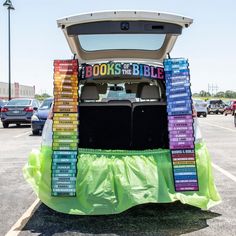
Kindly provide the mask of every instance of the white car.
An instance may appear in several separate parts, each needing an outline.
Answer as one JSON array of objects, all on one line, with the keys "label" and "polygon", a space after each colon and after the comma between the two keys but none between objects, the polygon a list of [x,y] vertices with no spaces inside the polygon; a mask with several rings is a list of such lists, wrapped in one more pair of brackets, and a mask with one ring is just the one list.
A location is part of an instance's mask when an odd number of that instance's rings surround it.
[{"label": "white car", "polygon": [[[75,59],[72,64],[67,65],[64,74],[57,73],[54,66],[54,83],[57,78],[66,84],[75,82],[75,85],[65,85],[69,92],[63,92],[70,95],[71,106],[77,111],[66,110],[65,114],[59,114],[57,101],[62,94],[62,86],[57,87],[60,91],[54,92],[54,114],[50,113],[49,118],[45,124],[42,136],[43,142],[40,151],[31,153],[28,163],[24,170],[25,177],[33,187],[42,202],[57,211],[71,214],[90,215],[116,214],[126,210],[136,205],[147,203],[165,203],[179,200],[183,203],[206,209],[220,202],[220,198],[214,185],[209,155],[198,128],[197,118],[193,118],[193,105],[191,96],[188,66],[189,62],[182,58],[167,60],[178,37],[182,34],[182,30],[189,27],[192,23],[192,19],[178,15],[156,12],[134,11],[106,11],[79,15],[65,18],[57,21],[64,34]],[[75,113],[77,121],[68,122],[68,112]],[[58,119],[59,115],[65,120],[59,124]],[[174,70],[166,70],[173,65]],[[176,106],[176,114],[172,106]],[[61,142],[63,148],[59,149]],[[75,74],[72,68],[76,68]]]},{"label": "white car", "polygon": [[207,102],[204,101],[199,99],[194,99],[196,100],[193,100],[197,114],[198,117],[203,116],[203,117],[207,117],[207,112],[208,114],[207,109]]}]

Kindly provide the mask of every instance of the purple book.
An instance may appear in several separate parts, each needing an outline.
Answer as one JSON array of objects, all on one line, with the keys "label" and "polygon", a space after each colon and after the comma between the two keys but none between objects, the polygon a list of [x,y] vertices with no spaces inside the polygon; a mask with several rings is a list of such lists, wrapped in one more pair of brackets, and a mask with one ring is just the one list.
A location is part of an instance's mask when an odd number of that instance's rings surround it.
[{"label": "purple book", "polygon": [[189,149],[194,148],[194,144],[192,143],[190,144],[170,144],[170,149]]},{"label": "purple book", "polygon": [[191,142],[192,141],[193,142],[194,141],[194,137],[190,136],[191,137],[184,137],[174,138],[170,138],[170,141],[171,143],[176,142]]},{"label": "purple book", "polygon": [[191,124],[193,123],[193,120],[191,119],[180,119],[176,120],[169,120],[169,125],[176,124],[180,124],[184,123]]},{"label": "purple book", "polygon": [[188,131],[193,131],[193,129],[192,125],[190,126],[169,126],[168,129],[170,131],[181,131],[179,130],[183,131],[185,130]]},{"label": "purple book", "polygon": [[172,139],[173,141],[173,138],[193,138],[194,137],[193,132],[189,133],[175,134],[174,135],[171,131],[169,134],[169,139]]},{"label": "purple book", "polygon": [[198,191],[198,189],[199,191],[198,186],[194,186],[190,187],[176,187],[175,190],[178,191]]},{"label": "purple book", "polygon": [[168,133],[171,135],[190,135],[194,136],[193,130],[173,130]]},{"label": "purple book", "polygon": [[180,115],[178,116],[168,116],[168,120],[172,120],[185,119],[193,119],[192,115]]}]

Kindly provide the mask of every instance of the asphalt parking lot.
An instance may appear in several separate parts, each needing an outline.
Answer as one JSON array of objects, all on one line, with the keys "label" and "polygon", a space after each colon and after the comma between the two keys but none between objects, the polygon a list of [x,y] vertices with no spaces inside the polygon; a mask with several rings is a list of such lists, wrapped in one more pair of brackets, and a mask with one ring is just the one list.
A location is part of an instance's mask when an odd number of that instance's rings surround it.
[{"label": "asphalt parking lot", "polygon": [[[234,126],[232,116],[210,115],[206,118],[199,118],[199,122],[203,136],[206,142],[212,158],[215,181],[218,189],[222,198],[222,203],[212,208],[208,211],[203,211],[197,208],[181,204],[179,202],[172,204],[149,204],[135,207],[119,215],[101,216],[73,216],[57,213],[40,203],[35,208],[33,213],[22,221],[18,221],[36,199],[36,197],[31,188],[24,180],[22,174],[22,169],[27,160],[28,153],[34,148],[39,148],[41,137],[31,135],[30,126],[24,126],[20,127],[12,126],[8,129],[3,129],[0,124],[0,145],[1,143],[0,155],[0,235],[4,235],[8,232],[23,235],[128,235],[180,235],[184,234],[189,235],[236,235],[236,153],[235,149],[236,141],[236,129]],[[16,228],[12,227],[17,222],[19,223]]]}]

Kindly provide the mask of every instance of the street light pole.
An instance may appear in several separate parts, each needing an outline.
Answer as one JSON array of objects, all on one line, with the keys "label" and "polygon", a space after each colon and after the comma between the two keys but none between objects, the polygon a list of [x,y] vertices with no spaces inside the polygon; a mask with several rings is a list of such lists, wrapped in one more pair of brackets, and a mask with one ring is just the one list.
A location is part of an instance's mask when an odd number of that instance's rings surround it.
[{"label": "street light pole", "polygon": [[9,67],[8,70],[9,68],[8,74],[9,72],[9,88],[8,86],[9,93],[9,97],[8,99],[10,102],[11,98],[11,44],[10,46],[11,42],[10,25],[10,10],[8,6],[8,41],[9,39],[8,44],[8,52],[9,58],[7,59],[9,59],[8,63]]},{"label": "street light pole", "polygon": [[8,72],[9,77],[8,84],[9,82],[8,91],[8,95],[9,95],[8,99],[10,102],[11,98],[11,37],[10,22],[11,18],[10,17],[10,12],[11,10],[15,10],[15,9],[12,4],[10,0],[6,0],[3,5],[3,6],[7,7],[8,13],[8,60],[9,58],[8,63],[8,67],[9,71]]}]

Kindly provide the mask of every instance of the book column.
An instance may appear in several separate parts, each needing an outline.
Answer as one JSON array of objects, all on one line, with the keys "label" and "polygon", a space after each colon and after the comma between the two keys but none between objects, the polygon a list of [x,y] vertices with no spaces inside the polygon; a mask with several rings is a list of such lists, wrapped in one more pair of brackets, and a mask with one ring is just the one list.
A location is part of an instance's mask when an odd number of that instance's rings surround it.
[{"label": "book column", "polygon": [[167,106],[169,138],[174,180],[175,187],[175,191],[199,191],[194,145],[194,134],[192,110],[192,99],[190,85],[190,80],[189,65],[187,60],[182,58],[177,59],[168,59],[164,60],[164,66],[166,85]]},{"label": "book column", "polygon": [[78,60],[54,60],[54,95],[53,118],[53,142],[52,147],[53,151],[52,158],[52,180],[51,184],[52,190],[52,196],[76,196],[76,181],[77,167],[78,145],[79,142],[78,137],[78,66]]}]

